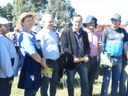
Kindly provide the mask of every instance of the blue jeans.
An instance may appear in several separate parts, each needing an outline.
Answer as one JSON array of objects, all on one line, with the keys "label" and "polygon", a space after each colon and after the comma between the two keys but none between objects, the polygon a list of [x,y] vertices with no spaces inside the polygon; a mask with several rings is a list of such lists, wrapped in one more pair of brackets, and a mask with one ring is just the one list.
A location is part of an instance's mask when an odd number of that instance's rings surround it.
[{"label": "blue jeans", "polygon": [[[126,63],[127,65],[127,59],[125,55],[123,58],[122,64],[122,68],[120,82],[119,91],[121,96],[128,96],[128,85],[127,74],[124,69],[125,69]],[[127,82],[127,87],[125,83]]]},{"label": "blue jeans", "polygon": [[24,96],[36,96],[36,92],[39,90],[28,89],[25,89]]},{"label": "blue jeans", "polygon": [[67,82],[68,92],[68,96],[74,96],[74,76],[76,72],[77,71],[80,77],[81,83],[81,96],[88,96],[89,92],[88,91],[88,82],[87,69],[86,64],[82,63],[78,63],[77,65],[76,63],[76,68],[73,70],[67,70]]},{"label": "blue jeans", "polygon": [[93,90],[93,86],[96,76],[97,76],[98,66],[97,56],[93,56],[95,57],[89,57],[89,61],[87,65],[88,73],[88,78],[89,92],[89,96],[92,96]]},{"label": "blue jeans", "polygon": [[[52,78],[50,78],[43,76],[42,80],[42,84],[40,92],[41,92],[41,96],[55,96],[56,95],[56,91],[58,83],[58,76],[59,70],[58,61],[48,60],[50,59],[46,60],[46,62],[48,66],[48,67],[53,68],[53,71]],[[49,82],[50,84],[50,95],[47,94],[48,88]]]},{"label": "blue jeans", "polygon": [[101,95],[99,96],[108,96],[108,88],[111,76],[111,72],[112,74],[112,81],[111,92],[111,96],[118,96],[118,91],[117,93],[118,86],[120,79],[121,72],[122,66],[122,58],[111,58],[111,59],[113,62],[113,67],[104,67],[103,79],[101,91]]}]

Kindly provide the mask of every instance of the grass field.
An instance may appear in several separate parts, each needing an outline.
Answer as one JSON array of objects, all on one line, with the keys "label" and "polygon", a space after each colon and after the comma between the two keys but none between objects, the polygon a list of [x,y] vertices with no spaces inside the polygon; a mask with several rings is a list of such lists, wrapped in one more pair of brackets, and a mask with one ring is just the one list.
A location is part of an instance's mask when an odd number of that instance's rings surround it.
[{"label": "grass field", "polygon": [[[15,79],[13,83],[13,88],[12,89],[11,96],[23,96],[23,90],[22,89],[18,89],[17,87],[18,77],[15,77]],[[93,96],[99,96],[101,89],[102,78],[103,77],[99,76],[98,80],[95,81],[94,87]],[[59,83],[56,96],[68,96],[67,89],[66,87],[63,87],[63,83],[61,83],[63,82]],[[76,81],[75,86],[75,96],[80,96],[80,87],[78,81],[77,83],[77,79],[75,79],[75,83]],[[40,96],[40,92],[38,91],[36,95],[36,96]],[[110,90],[109,91],[110,93]]]}]

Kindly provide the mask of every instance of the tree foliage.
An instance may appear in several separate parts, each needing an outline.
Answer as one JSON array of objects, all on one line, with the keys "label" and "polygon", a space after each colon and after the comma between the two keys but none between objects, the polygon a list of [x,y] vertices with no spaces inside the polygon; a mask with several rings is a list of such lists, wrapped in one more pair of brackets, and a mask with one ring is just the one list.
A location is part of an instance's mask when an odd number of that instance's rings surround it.
[{"label": "tree foliage", "polygon": [[13,16],[12,15],[13,6],[11,5],[13,4],[7,3],[7,5],[3,7],[0,6],[0,16],[1,16],[8,19],[8,20],[12,20]]},{"label": "tree foliage", "polygon": [[69,0],[48,0],[48,3],[46,7],[46,11],[45,12],[51,13],[53,16],[55,20],[55,24],[58,26],[62,26],[67,27],[70,22],[70,18],[74,15],[72,14],[75,14],[75,10],[73,7],[72,8]]},{"label": "tree foliage", "polygon": [[24,12],[35,12],[36,11],[35,4],[31,1],[33,0],[14,0],[13,3],[14,8],[13,13],[13,18],[14,16],[13,21],[14,25],[15,24],[20,14]]},{"label": "tree foliage", "polygon": [[75,14],[75,9],[71,6],[70,1],[71,0],[13,0],[13,5],[9,3],[5,6],[0,6],[0,16],[7,18],[9,20],[13,21],[14,27],[16,24],[16,22],[19,16],[22,12],[37,12],[40,18],[42,17],[40,17],[43,13],[47,12],[52,14],[54,18],[55,22],[56,25],[60,27],[60,26],[67,27],[70,22],[70,18]]}]

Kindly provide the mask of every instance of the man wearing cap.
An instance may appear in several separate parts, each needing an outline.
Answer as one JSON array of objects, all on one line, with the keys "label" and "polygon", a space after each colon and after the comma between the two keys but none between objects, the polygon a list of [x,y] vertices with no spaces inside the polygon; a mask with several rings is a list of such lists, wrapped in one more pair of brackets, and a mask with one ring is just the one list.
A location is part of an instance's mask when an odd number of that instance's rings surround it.
[{"label": "man wearing cap", "polygon": [[122,65],[122,59],[123,49],[126,55],[127,53],[127,49],[128,35],[127,35],[125,30],[124,29],[120,27],[121,21],[121,16],[118,14],[116,14],[111,17],[111,19],[112,25],[109,27],[103,30],[101,38],[101,44],[103,48],[103,53],[106,52],[112,64],[112,67],[110,67],[106,65],[104,66],[103,79],[102,85],[101,94],[100,96],[108,96],[108,87],[110,82],[111,74],[112,72],[112,81],[111,92],[111,96],[118,96],[118,91],[117,93],[118,85],[120,80]]},{"label": "man wearing cap", "polygon": [[18,72],[18,55],[17,55],[15,47],[12,41],[7,37],[6,36],[5,34],[9,32],[9,25],[7,25],[11,22],[6,19],[2,17],[0,17],[0,96],[10,96],[11,92],[12,83],[14,78],[14,76],[16,76]]},{"label": "man wearing cap", "polygon": [[48,96],[48,94],[47,94],[49,83],[50,85],[49,92],[50,96],[54,96],[56,95],[56,91],[58,83],[59,68],[58,59],[60,57],[59,46],[58,47],[59,43],[59,37],[57,33],[55,32],[53,28],[54,26],[53,16],[51,14],[45,13],[43,16],[42,21],[43,25],[43,29],[39,32],[38,32],[36,36],[38,40],[42,41],[41,42],[41,46],[45,60],[46,60],[46,64],[47,64],[49,68],[53,69],[53,71],[51,75],[53,76],[50,78],[46,76],[43,76],[42,81],[41,92],[41,96]]},{"label": "man wearing cap", "polygon": [[24,94],[24,96],[35,96],[37,91],[41,85],[42,84],[41,77],[41,67],[47,67],[47,66],[42,59],[43,58],[43,54],[41,50],[40,42],[36,40],[35,35],[31,29],[34,25],[35,24],[36,16],[34,13],[27,12],[23,12],[25,13],[22,13],[19,17],[17,24],[17,28],[21,30],[21,33],[19,37],[19,46],[21,58],[21,64],[22,66],[20,75],[18,84],[18,88],[25,89]]},{"label": "man wearing cap", "polygon": [[[74,61],[75,67],[73,70],[69,70],[65,71],[67,72],[67,76],[68,92],[68,96],[74,96],[74,77],[76,72],[78,72],[79,76],[80,76],[81,84],[81,96],[89,96],[88,83],[87,68],[86,63],[88,60],[88,56],[90,52],[89,42],[88,40],[88,36],[86,32],[81,28],[82,22],[82,16],[80,15],[74,15],[72,19],[72,27],[63,31],[62,33],[61,42],[62,52],[66,52],[70,53],[74,57]],[[83,58],[83,61],[79,60],[79,58]]]},{"label": "man wearing cap", "polygon": [[[127,64],[127,57],[123,51],[122,60],[122,68],[120,80],[119,92],[120,96],[127,96],[128,94],[128,80],[127,77],[128,79],[128,74],[126,73],[125,68]],[[128,20],[125,25],[125,28],[128,36]]]},{"label": "man wearing cap", "polygon": [[99,63],[98,65],[99,51],[99,45],[100,33],[96,31],[95,26],[95,17],[91,15],[89,15],[86,19],[86,20],[83,24],[84,28],[84,32],[85,30],[88,34],[88,36],[90,48],[89,60],[87,64],[88,72],[88,77],[89,91],[89,96],[92,96],[93,89],[93,85],[97,74],[98,69],[99,65],[98,67]]}]

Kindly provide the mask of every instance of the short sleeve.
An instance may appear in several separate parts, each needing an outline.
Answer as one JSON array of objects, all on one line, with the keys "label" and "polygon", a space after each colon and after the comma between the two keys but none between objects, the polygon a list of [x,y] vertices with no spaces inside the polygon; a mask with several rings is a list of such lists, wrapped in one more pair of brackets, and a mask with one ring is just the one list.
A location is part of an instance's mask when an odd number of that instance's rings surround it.
[{"label": "short sleeve", "polygon": [[22,34],[22,36],[20,36],[20,40],[22,37],[22,40],[20,41],[20,45],[25,51],[27,53],[30,55],[37,53],[33,42],[32,41],[32,37],[33,37],[30,33],[29,35],[27,34]]}]

